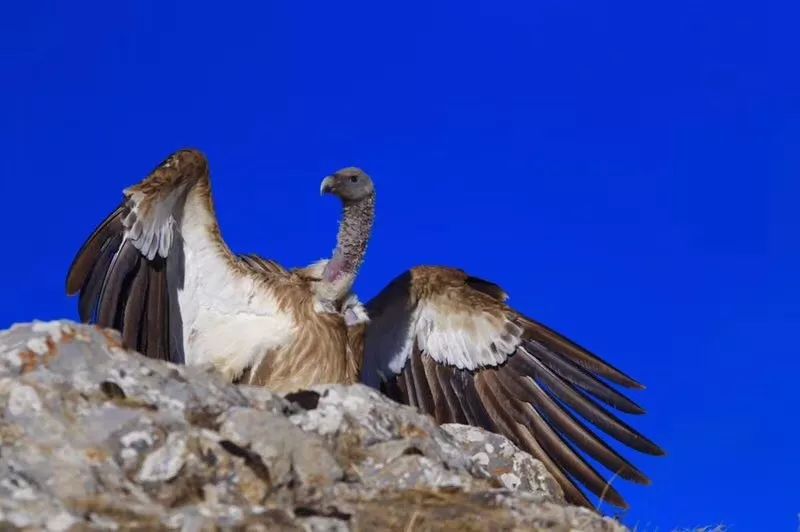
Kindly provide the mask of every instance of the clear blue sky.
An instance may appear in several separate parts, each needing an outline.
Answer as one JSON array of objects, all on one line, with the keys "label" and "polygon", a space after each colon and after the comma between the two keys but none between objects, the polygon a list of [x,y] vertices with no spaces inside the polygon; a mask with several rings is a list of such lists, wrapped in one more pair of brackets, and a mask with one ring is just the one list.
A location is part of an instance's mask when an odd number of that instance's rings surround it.
[{"label": "clear blue sky", "polygon": [[454,265],[504,285],[518,308],[584,343],[649,386],[634,398],[648,408],[648,415],[632,421],[668,451],[668,457],[637,459],[654,480],[653,487],[621,486],[633,507],[625,522],[647,529],[727,523],[734,530],[796,530],[800,509],[798,395],[800,311],[800,214],[800,73],[796,37],[798,14],[788,3],[690,2],[600,2],[553,0],[530,2],[258,2],[258,7],[234,8],[225,2],[112,1],[108,2],[11,2],[0,15],[0,224],[3,228],[1,326],[34,318],[76,317],[76,302],[63,296],[65,271],[82,240],[118,201],[122,188],[138,180],[173,150],[192,145],[208,153],[223,235],[236,251],[260,253],[294,267],[327,255],[333,246],[338,207],[332,199],[318,197],[318,183],[325,174],[346,165],[362,165],[377,181],[378,227],[357,289],[368,298],[404,268],[425,263]]}]

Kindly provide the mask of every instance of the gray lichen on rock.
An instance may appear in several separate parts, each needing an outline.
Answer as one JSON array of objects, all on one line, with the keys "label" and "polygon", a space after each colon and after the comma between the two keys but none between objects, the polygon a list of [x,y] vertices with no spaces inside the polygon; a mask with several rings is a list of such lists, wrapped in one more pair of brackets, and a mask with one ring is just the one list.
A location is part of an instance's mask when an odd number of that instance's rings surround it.
[{"label": "gray lichen on rock", "polygon": [[0,335],[0,528],[63,530],[107,529],[394,530],[623,530],[619,523],[582,508],[566,505],[557,483],[538,462],[503,437],[464,425],[437,426],[433,420],[364,386],[323,386],[283,398],[264,389],[230,385],[207,368],[177,367],[124,350],[116,333],[70,322],[38,323],[16,326]]}]

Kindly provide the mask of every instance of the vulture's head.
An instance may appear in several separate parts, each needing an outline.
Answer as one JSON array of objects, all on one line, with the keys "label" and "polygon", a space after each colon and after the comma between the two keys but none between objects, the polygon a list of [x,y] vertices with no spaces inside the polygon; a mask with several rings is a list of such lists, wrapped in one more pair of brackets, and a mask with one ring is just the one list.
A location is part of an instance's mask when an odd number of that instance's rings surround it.
[{"label": "vulture's head", "polygon": [[326,177],[322,182],[320,188],[320,194],[331,194],[337,196],[345,203],[349,203],[358,201],[367,197],[374,193],[374,187],[371,178],[361,169],[354,167],[349,167],[340,170],[333,174]]}]

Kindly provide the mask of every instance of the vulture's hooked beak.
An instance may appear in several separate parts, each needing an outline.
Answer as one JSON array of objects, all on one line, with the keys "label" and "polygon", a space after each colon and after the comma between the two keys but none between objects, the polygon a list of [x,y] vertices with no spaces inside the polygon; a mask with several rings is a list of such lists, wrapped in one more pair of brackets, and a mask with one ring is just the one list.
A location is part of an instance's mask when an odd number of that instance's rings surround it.
[{"label": "vulture's hooked beak", "polygon": [[320,195],[325,195],[323,194],[332,192],[334,184],[334,180],[333,176],[327,176],[322,180],[320,187]]}]

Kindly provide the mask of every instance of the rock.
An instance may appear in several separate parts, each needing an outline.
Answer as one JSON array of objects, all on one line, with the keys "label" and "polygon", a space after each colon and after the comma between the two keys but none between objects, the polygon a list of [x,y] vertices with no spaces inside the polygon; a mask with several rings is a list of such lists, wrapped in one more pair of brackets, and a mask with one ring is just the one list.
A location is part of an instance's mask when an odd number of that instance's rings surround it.
[{"label": "rock", "polygon": [[271,530],[341,531],[352,530],[625,530],[619,523],[582,508],[566,505],[559,487],[542,465],[503,437],[464,425],[437,426],[433,420],[364,386],[324,386],[282,397],[260,388],[230,385],[208,368],[174,366],[124,350],[117,333],[68,321],[14,326],[0,337],[0,528],[59,531],[96,529]]},{"label": "rock", "polygon": [[472,460],[484,468],[492,477],[500,480],[503,486],[511,490],[521,490],[534,493],[545,498],[549,497],[559,502],[563,502],[563,493],[559,485],[546,469],[544,465],[527,453],[519,449],[505,437],[472,426],[456,424],[446,424],[440,427],[457,440],[461,451],[471,456]]}]

